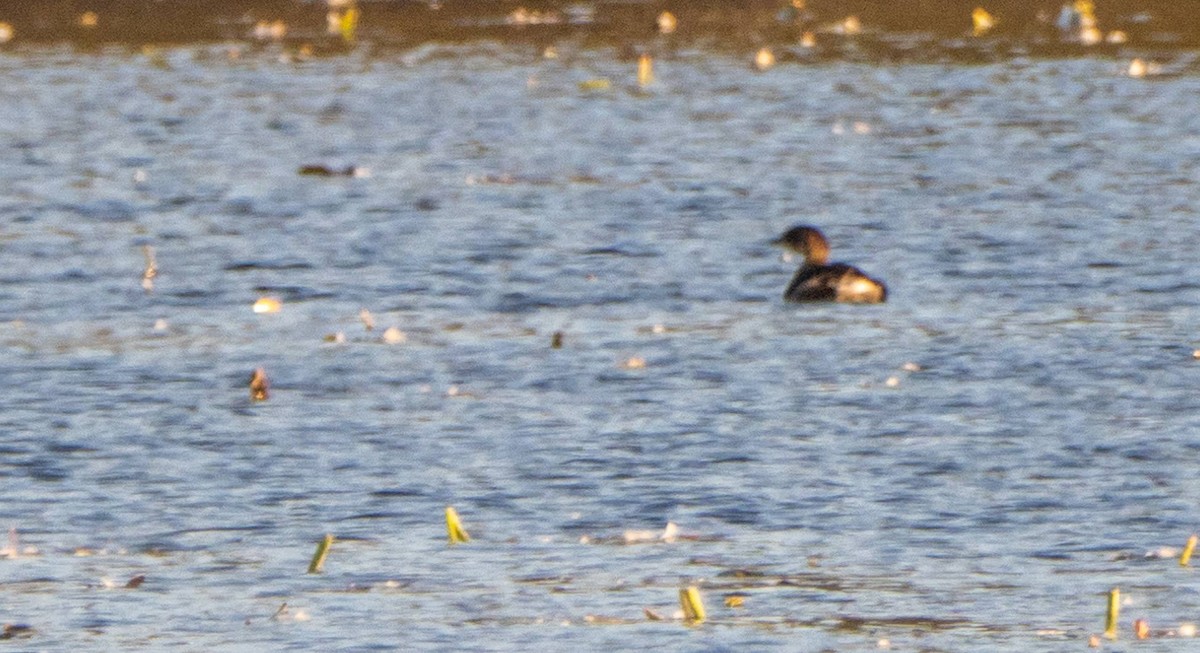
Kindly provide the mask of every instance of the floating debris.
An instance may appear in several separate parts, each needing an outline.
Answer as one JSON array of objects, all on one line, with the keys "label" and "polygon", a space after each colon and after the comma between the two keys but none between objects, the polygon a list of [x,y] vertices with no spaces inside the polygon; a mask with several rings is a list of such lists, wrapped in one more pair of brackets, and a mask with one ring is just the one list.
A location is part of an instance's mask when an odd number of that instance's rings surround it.
[{"label": "floating debris", "polygon": [[674,522],[669,522],[663,531],[639,530],[628,530],[623,533],[623,542],[626,544],[633,544],[662,541],[668,543],[674,543],[679,536],[678,527]]},{"label": "floating debris", "polygon": [[145,244],[142,249],[145,261],[141,284],[144,290],[148,293],[152,292],[154,285],[153,281],[156,277],[158,273],[158,268],[153,247]]},{"label": "floating debris", "polygon": [[973,35],[977,37],[983,36],[995,26],[995,19],[987,10],[982,7],[977,7],[972,11]]},{"label": "floating debris", "polygon": [[19,557],[33,555],[38,555],[38,548],[31,546],[21,547],[19,540],[19,536],[16,527],[9,529],[8,538],[8,544],[4,547],[0,549],[0,558],[15,559]]},{"label": "floating debris", "polygon": [[706,619],[706,613],[699,590],[696,586],[690,586],[679,591],[680,602],[683,612],[684,620],[691,624],[698,624],[702,622]]},{"label": "floating debris", "polygon": [[561,13],[554,11],[529,10],[524,7],[518,7],[506,16],[505,22],[510,25],[517,26],[540,25],[552,25],[562,23],[564,19]]},{"label": "floating debris", "polygon": [[1188,638],[1195,637],[1197,632],[1197,628],[1195,624],[1191,623],[1183,623],[1178,627],[1177,633],[1179,637],[1186,637]]},{"label": "floating debris", "polygon": [[449,541],[452,544],[465,543],[470,541],[470,536],[464,528],[457,512],[452,506],[446,506],[445,515]]},{"label": "floating debris", "polygon": [[637,78],[639,87],[644,88],[652,83],[654,78],[653,73],[653,66],[651,56],[646,53],[643,53],[639,56]]},{"label": "floating debris", "polygon": [[93,11],[87,11],[79,16],[78,23],[79,26],[86,29],[91,29],[97,27],[99,22],[99,17],[97,13]]},{"label": "floating debris", "polygon": [[649,608],[643,608],[643,613],[646,618],[651,621],[665,621],[666,619],[663,615]]},{"label": "floating debris", "polygon": [[384,332],[382,336],[382,341],[386,344],[401,344],[407,342],[407,335],[400,329],[394,326],[390,326]]},{"label": "floating debris", "polygon": [[746,595],[734,594],[724,597],[724,606],[732,608],[742,607],[745,601]]},{"label": "floating debris", "polygon": [[1150,629],[1148,623],[1145,619],[1136,619],[1133,624],[1133,631],[1136,639],[1143,640],[1150,637]]},{"label": "floating debris", "polygon": [[292,612],[286,602],[280,605],[280,608],[272,615],[271,619],[275,621],[285,621],[304,622],[310,620],[311,618],[307,611],[302,609]]},{"label": "floating debris", "polygon": [[[1180,554],[1180,550],[1174,547],[1166,546],[1162,546],[1148,551],[1144,554],[1144,558],[1161,559],[1176,559]],[[1118,554],[1112,558],[1115,560],[1126,560],[1132,557],[1130,554]]]},{"label": "floating debris", "polygon": [[252,309],[255,314],[269,314],[278,313],[282,307],[282,301],[273,297],[260,297],[253,305]]},{"label": "floating debris", "polygon": [[561,331],[555,331],[551,337],[551,349],[561,349],[563,345],[564,339],[564,333]]},{"label": "floating debris", "polygon": [[343,42],[351,45],[355,40],[360,13],[355,0],[326,0],[329,9],[326,15],[327,31],[328,35],[340,36]]},{"label": "floating debris", "polygon": [[578,84],[581,91],[603,91],[611,88],[611,81],[605,78],[598,78],[596,79],[586,80]]},{"label": "floating debris", "polygon": [[862,25],[860,19],[854,15],[850,15],[838,23],[830,27],[827,31],[846,36],[852,36],[860,34],[862,30]]},{"label": "floating debris", "polygon": [[128,581],[126,583],[124,587],[127,589],[135,589],[141,586],[144,582],[146,578],[145,574],[138,574],[133,577]]},{"label": "floating debris", "polygon": [[370,311],[365,308],[360,308],[359,317],[364,326],[367,331],[372,331],[375,327],[375,321]]},{"label": "floating debris", "polygon": [[328,334],[323,337],[323,341],[335,344],[344,344],[347,340],[344,332],[338,331],[331,334]]},{"label": "floating debris", "polygon": [[1076,0],[1072,3],[1064,4],[1061,8],[1056,24],[1065,41],[1078,43],[1088,46],[1100,43],[1103,39],[1095,14],[1094,2],[1090,0]]},{"label": "floating debris", "polygon": [[13,27],[10,23],[4,22],[0,22],[0,44],[6,43],[12,40],[15,34]]},{"label": "floating debris", "polygon": [[286,35],[288,30],[286,23],[282,20],[269,21],[263,20],[256,22],[251,33],[252,38],[258,41],[281,41]]},{"label": "floating debris", "polygon": [[35,629],[28,625],[24,624],[4,624],[3,628],[0,632],[0,640],[17,639],[26,639],[31,637],[36,633]]},{"label": "floating debris", "polygon": [[922,366],[918,363],[909,361],[904,363],[901,369],[908,372],[918,372],[923,370]]},{"label": "floating debris", "polygon": [[320,573],[323,569],[324,564],[335,538],[332,534],[326,534],[317,547],[307,571],[308,574],[315,574]]},{"label": "floating debris", "polygon": [[646,367],[646,361],[643,357],[637,356],[633,356],[628,358],[621,363],[621,367],[628,369],[642,369]]},{"label": "floating debris", "polygon": [[330,177],[340,177],[366,178],[371,176],[369,168],[360,166],[350,165],[340,169],[321,164],[308,164],[300,167],[297,171],[299,175],[307,176]]},{"label": "floating debris", "polygon": [[809,49],[815,48],[817,44],[815,35],[812,31],[807,31],[802,34],[800,41],[801,48]]},{"label": "floating debris", "polygon": [[672,13],[668,11],[664,11],[659,14],[656,20],[656,24],[658,29],[661,34],[671,34],[676,31],[678,24],[676,16]]},{"label": "floating debris", "polygon": [[590,614],[583,617],[584,622],[590,625],[625,625],[630,623],[628,619],[598,615],[592,615]]},{"label": "floating debris", "polygon": [[772,50],[767,47],[762,47],[757,52],[754,59],[754,66],[760,71],[765,71],[773,67],[776,63],[776,58]]},{"label": "floating debris", "polygon": [[1128,77],[1139,78],[1143,78],[1162,74],[1162,66],[1156,63],[1146,61],[1140,58],[1133,58],[1127,70]]},{"label": "floating debris", "polygon": [[268,399],[269,395],[269,383],[264,368],[260,367],[255,369],[252,375],[249,386],[250,390],[250,396],[253,401],[264,401]]}]

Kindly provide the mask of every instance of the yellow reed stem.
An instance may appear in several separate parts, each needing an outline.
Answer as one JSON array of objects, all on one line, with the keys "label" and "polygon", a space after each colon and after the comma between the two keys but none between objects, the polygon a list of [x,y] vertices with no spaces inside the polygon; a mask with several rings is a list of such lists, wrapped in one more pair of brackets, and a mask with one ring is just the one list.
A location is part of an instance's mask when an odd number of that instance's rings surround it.
[{"label": "yellow reed stem", "polygon": [[1117,636],[1117,624],[1119,612],[1120,596],[1120,592],[1119,588],[1113,588],[1110,592],[1109,597],[1104,636],[1111,640],[1115,640]]},{"label": "yellow reed stem", "polygon": [[644,88],[653,82],[653,68],[651,55],[644,53],[639,56],[637,77],[639,86]]},{"label": "yellow reed stem", "polygon": [[706,620],[706,613],[699,590],[696,586],[691,586],[679,590],[680,603],[684,614],[684,619],[690,624],[697,624]]},{"label": "yellow reed stem", "polygon": [[451,544],[462,543],[470,542],[470,536],[464,528],[457,512],[453,507],[447,505],[445,513],[449,540]]},{"label": "yellow reed stem", "polygon": [[334,540],[334,536],[327,533],[319,544],[309,565],[307,573],[313,574],[321,572],[327,556]]},{"label": "yellow reed stem", "polygon": [[1199,537],[1195,534],[1190,536],[1180,557],[1179,562],[1180,566],[1188,566],[1190,562],[1190,559],[1197,544]]}]

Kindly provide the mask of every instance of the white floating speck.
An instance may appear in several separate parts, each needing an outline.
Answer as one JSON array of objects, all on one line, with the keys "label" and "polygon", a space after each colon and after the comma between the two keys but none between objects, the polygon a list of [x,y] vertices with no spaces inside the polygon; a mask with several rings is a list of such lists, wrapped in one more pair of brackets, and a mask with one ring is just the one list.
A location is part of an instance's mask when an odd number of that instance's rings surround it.
[{"label": "white floating speck", "polygon": [[757,51],[754,61],[755,66],[758,70],[763,71],[767,70],[773,67],[776,62],[776,58],[773,52],[768,47],[764,47]]},{"label": "white floating speck", "polygon": [[407,341],[407,337],[405,333],[395,326],[392,326],[384,331],[382,338],[383,342],[387,344],[401,344]]},{"label": "white floating speck", "polygon": [[278,299],[271,297],[262,297],[255,302],[253,306],[253,312],[260,314],[276,313],[280,311],[282,307],[282,302]]}]

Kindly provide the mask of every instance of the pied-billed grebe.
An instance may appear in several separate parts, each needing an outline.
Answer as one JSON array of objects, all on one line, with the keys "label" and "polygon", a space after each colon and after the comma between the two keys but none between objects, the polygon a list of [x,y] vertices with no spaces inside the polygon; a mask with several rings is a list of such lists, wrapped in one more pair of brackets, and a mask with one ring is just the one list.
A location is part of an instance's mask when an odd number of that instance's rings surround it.
[{"label": "pied-billed grebe", "polygon": [[795,273],[784,294],[784,300],[795,302],[830,301],[853,303],[878,303],[886,301],[887,291],[883,283],[868,276],[857,268],[843,263],[829,263],[829,243],[819,230],[811,226],[797,225],[786,231],[772,243],[805,256],[805,262]]}]

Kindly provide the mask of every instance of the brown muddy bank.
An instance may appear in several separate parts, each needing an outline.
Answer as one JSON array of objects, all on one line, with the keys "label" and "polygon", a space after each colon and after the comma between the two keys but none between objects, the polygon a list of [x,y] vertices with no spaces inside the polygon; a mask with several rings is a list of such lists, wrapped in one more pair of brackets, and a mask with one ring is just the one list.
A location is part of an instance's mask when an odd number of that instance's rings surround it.
[{"label": "brown muddy bank", "polygon": [[[951,58],[992,58],[1014,54],[1067,55],[1113,47],[1102,42],[1097,49],[1082,47],[1056,26],[1064,3],[1057,0],[910,0],[903,2],[876,0],[810,0],[799,9],[785,0],[691,0],[687,2],[634,2],[623,0],[513,2],[484,0],[361,1],[356,42],[374,47],[410,47],[427,42],[457,42],[481,39],[542,44],[570,38],[588,44],[638,49],[657,44],[662,37],[656,18],[665,10],[675,15],[677,27],[669,37],[672,46],[735,50],[765,46],[787,47],[811,33],[827,56],[872,59],[921,60]],[[287,33],[281,40],[298,45],[311,42],[336,52],[345,46],[326,34],[326,3],[277,0],[191,2],[186,0],[94,0],[90,2],[0,3],[0,20],[13,26],[13,42],[66,42],[82,45],[117,43],[168,43],[227,40],[253,40],[256,23],[282,21]],[[1120,33],[1120,46],[1156,50],[1194,47],[1200,43],[1200,14],[1193,3],[1144,0],[1103,0],[1095,3],[1095,18],[1103,34]],[[971,37],[973,8],[983,6],[995,19],[995,25],[980,38]],[[862,30],[848,35],[842,21],[854,15]],[[845,47],[846,37],[854,37],[853,47]]]}]

